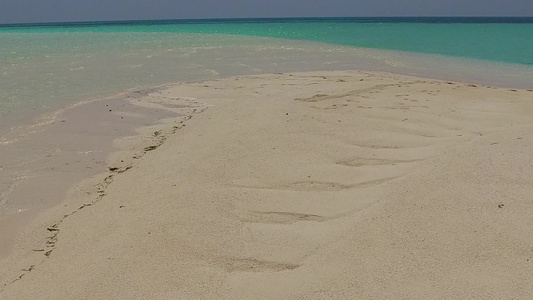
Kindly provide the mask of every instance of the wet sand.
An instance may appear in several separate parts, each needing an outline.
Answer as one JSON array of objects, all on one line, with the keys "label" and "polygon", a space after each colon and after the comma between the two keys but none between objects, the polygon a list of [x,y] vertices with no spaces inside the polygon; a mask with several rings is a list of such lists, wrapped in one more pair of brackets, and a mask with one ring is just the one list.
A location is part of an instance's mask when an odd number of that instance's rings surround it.
[{"label": "wet sand", "polygon": [[41,116],[32,124],[12,131],[10,136],[4,137],[0,157],[1,170],[0,175],[1,191],[0,204],[0,259],[7,256],[20,229],[39,213],[59,204],[66,198],[68,189],[82,180],[106,171],[118,164],[109,157],[112,152],[140,148],[158,138],[140,136],[136,130],[148,130],[143,128],[179,120],[188,113],[188,106],[174,99],[174,103],[153,103],[146,99],[141,100],[143,91],[131,91],[116,96],[84,102]]},{"label": "wet sand", "polygon": [[[533,92],[380,73],[348,71],[335,71],[235,77],[207,82],[178,84],[137,94],[132,100],[136,107],[114,114],[124,100],[106,112],[100,101],[89,104],[99,108],[91,113],[80,105],[80,115],[67,111],[75,119],[109,113],[114,118],[154,114],[150,121],[129,124],[116,132],[124,132],[143,123],[136,137],[116,140],[113,144],[120,149],[92,171],[90,179],[68,178],[77,183],[69,192],[66,200],[40,214],[25,228],[7,259],[1,260],[0,297],[11,299],[367,299],[379,298],[401,299],[527,299],[533,297],[533,209],[530,196],[533,192]],[[170,114],[164,124],[155,125],[159,113],[162,108]],[[107,131],[103,125],[95,140],[100,141]],[[68,125],[58,117],[54,126]],[[111,133],[106,148],[111,150]]]}]

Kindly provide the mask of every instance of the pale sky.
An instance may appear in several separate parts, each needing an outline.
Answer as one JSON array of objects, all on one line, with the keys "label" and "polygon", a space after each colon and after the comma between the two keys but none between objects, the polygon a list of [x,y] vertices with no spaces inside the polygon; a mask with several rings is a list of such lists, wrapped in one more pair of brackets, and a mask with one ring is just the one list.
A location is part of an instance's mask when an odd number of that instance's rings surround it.
[{"label": "pale sky", "polygon": [[533,0],[88,0],[87,0],[0,0],[0,23],[54,22],[73,21],[131,20],[150,19],[176,19],[221,18],[290,17],[336,17],[379,16],[526,16],[533,17]]}]

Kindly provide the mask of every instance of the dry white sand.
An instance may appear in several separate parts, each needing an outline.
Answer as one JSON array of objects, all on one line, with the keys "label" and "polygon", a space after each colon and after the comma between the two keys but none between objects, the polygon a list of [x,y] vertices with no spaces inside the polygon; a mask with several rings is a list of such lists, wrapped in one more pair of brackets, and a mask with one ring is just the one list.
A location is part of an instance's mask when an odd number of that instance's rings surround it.
[{"label": "dry white sand", "polygon": [[183,124],[170,123],[151,133],[158,141],[151,146],[121,152],[110,159],[112,170],[77,185],[62,206],[43,214],[28,227],[12,255],[0,263],[0,299],[533,299],[533,92],[454,83],[385,74],[343,71],[238,77],[209,82],[180,84],[145,95],[153,103],[163,99],[197,99],[210,107]]}]

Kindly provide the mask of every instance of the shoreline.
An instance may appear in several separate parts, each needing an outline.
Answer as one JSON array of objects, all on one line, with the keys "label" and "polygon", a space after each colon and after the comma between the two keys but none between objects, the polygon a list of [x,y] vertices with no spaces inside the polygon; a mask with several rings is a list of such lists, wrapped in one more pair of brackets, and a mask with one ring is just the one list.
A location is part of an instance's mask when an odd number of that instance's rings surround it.
[{"label": "shoreline", "polygon": [[[529,65],[426,53],[409,52],[400,50],[389,50],[339,45],[316,41],[296,40],[258,36],[224,35],[204,34],[206,45],[163,45],[167,52],[160,53],[155,49],[157,60],[166,61],[179,60],[179,65],[174,64],[166,65],[151,60],[152,56],[138,49],[133,52],[138,58],[121,61],[118,56],[109,59],[120,61],[110,67],[123,70],[121,74],[115,74],[98,63],[103,58],[99,52],[86,54],[90,56],[96,56],[92,60],[64,57],[63,60],[76,60],[69,65],[79,67],[51,68],[49,76],[37,76],[39,72],[33,74],[15,73],[7,69],[3,74],[10,74],[3,89],[8,91],[13,88],[23,90],[27,94],[26,83],[51,81],[47,86],[36,86],[40,94],[30,94],[18,99],[14,93],[8,93],[7,97],[22,103],[31,102],[34,107],[40,107],[41,103],[31,100],[39,97],[45,100],[42,107],[47,111],[52,111],[79,101],[80,95],[87,100],[112,96],[126,90],[170,84],[177,82],[210,80],[235,76],[312,71],[357,70],[374,71],[442,80],[447,80],[502,87],[525,89],[533,88],[533,67]],[[22,108],[14,106],[14,111],[20,111],[26,117],[20,118],[16,116],[11,119],[20,125],[25,125],[31,116],[35,117],[41,114],[32,112],[33,108]],[[28,52],[29,58],[33,60],[40,59],[39,53]],[[97,80],[93,79],[100,73],[109,73],[116,76],[104,76]],[[229,60],[229,64],[222,64],[211,56]],[[190,43],[195,40],[194,36],[185,34],[184,38]],[[8,101],[4,117],[11,118]],[[19,76],[28,78],[24,81],[9,81]],[[228,38],[229,43],[220,43],[220,36]],[[256,56],[245,48],[250,48],[261,54]],[[235,56],[241,57],[245,63],[235,62]],[[87,88],[65,89],[69,86],[84,86]],[[267,57],[280,57],[282,62],[270,59]],[[160,38],[168,43],[168,36],[164,35]],[[220,52],[213,51],[217,46],[224,50]],[[108,42],[104,34],[100,34],[104,42]],[[64,85],[58,85],[58,80],[64,81]],[[97,89],[104,93],[93,93]],[[125,80],[116,80],[122,76]],[[198,54],[199,49],[205,53]],[[2,122],[2,126],[10,124]]]},{"label": "shoreline", "polygon": [[[242,76],[251,76],[280,73],[317,72],[346,71],[356,71],[389,74],[457,83],[465,83],[491,87],[533,91],[533,66],[494,61],[449,56],[436,54],[408,52],[399,50],[389,50],[355,47],[351,47],[320,42],[303,41],[303,42],[318,45],[333,46],[366,52],[376,52],[378,56],[383,55],[390,56],[384,60],[396,57],[401,57],[407,65],[413,64],[414,59],[419,61],[415,63],[425,65],[424,69],[415,68],[412,66],[408,68],[397,68],[386,67],[387,63],[382,66],[368,64],[360,68],[350,69],[317,69],[298,71],[287,71],[256,73],[230,74],[222,77],[208,78],[201,78],[194,80],[183,79],[167,81],[159,84],[151,84],[123,89],[118,89],[113,92],[109,91],[86,98],[52,107],[39,112],[25,112],[2,125],[9,126],[9,130],[2,133],[16,139],[18,134],[27,134],[30,128],[46,125],[53,121],[58,114],[75,107],[97,101],[104,101],[110,98],[119,97],[124,94],[156,88],[165,88],[181,83],[191,83],[223,79]],[[469,74],[459,76],[457,68],[463,61],[479,68]],[[496,68],[505,75],[488,75],[492,72],[478,72],[492,70]],[[437,66],[443,67],[436,74],[428,71]],[[11,142],[3,137],[0,145]],[[513,71],[521,71],[513,75]],[[514,79],[522,79],[518,83]],[[520,78],[524,76],[528,78]]]},{"label": "shoreline", "polygon": [[[54,282],[46,287],[39,284],[48,269],[58,276],[95,276],[99,267],[115,261],[101,261],[107,253],[115,253],[117,261],[124,250],[141,265],[130,270],[143,275],[177,256],[188,262],[171,271],[180,286],[189,284],[188,295],[212,295],[211,290],[199,288],[174,270],[206,278],[206,272],[194,269],[198,265],[209,270],[210,276],[233,278],[228,284],[228,299],[240,289],[249,297],[262,290],[256,276],[281,288],[276,295],[285,296],[303,292],[292,289],[276,281],[274,274],[288,280],[284,274],[297,276],[289,281],[310,292],[310,284],[321,278],[302,275],[302,270],[318,268],[328,277],[336,272],[319,262],[333,260],[333,265],[342,269],[343,260],[331,257],[335,253],[322,250],[321,254],[306,251],[315,247],[353,251],[365,258],[365,250],[338,245],[344,243],[327,236],[377,230],[407,248],[394,248],[409,257],[409,248],[398,239],[402,237],[412,242],[416,235],[390,236],[390,230],[404,228],[392,222],[387,228],[371,223],[374,218],[387,220],[385,212],[409,229],[419,230],[417,234],[430,238],[431,235],[417,227],[416,219],[403,220],[401,211],[395,211],[397,201],[413,209],[421,205],[430,209],[415,213],[450,244],[455,237],[468,244],[469,237],[477,241],[485,236],[447,225],[442,229],[448,215],[442,215],[440,205],[464,218],[464,211],[471,213],[474,221],[452,216],[453,219],[492,236],[475,222],[486,217],[504,227],[498,232],[510,239],[509,229],[524,233],[514,242],[520,250],[533,241],[528,241],[523,196],[528,194],[527,182],[517,181],[521,176],[513,172],[528,172],[527,170],[504,169],[527,159],[528,148],[517,143],[530,143],[525,135],[533,124],[528,113],[532,108],[526,100],[532,92],[506,89],[367,71],[319,71],[287,74],[238,76],[211,81],[180,83],[140,91],[138,98],[144,110],[173,110],[163,124],[156,125],[162,116],[159,111],[150,118],[151,124],[131,123],[120,132],[130,132],[133,126],[148,125],[133,140],[128,138],[113,142],[120,152],[107,147],[112,154],[107,159],[103,171],[70,188],[70,199],[39,215],[24,231],[23,244],[10,256],[22,259],[0,260],[10,271],[10,278],[2,278],[0,293],[28,297],[44,292],[73,296],[77,294],[127,297],[121,289],[121,280],[99,292],[96,285],[84,292],[77,287],[67,292]],[[86,246],[97,245],[87,257],[73,264],[79,266],[98,261],[84,275],[77,268],[61,269],[61,264],[72,263],[72,257]],[[482,212],[487,215],[477,215],[475,205],[484,205],[478,189],[488,183],[497,185],[501,190],[483,196],[489,198],[489,207],[482,206]],[[457,180],[466,180],[460,167],[450,167],[463,162],[470,172],[478,172],[480,186],[463,186]],[[497,176],[499,172],[521,184],[514,190],[514,198],[505,196],[510,187],[486,175]],[[415,248],[416,255],[428,260],[436,251],[446,257],[437,246],[418,241],[433,251]],[[511,267],[491,255],[489,260],[513,277],[512,269],[524,270],[523,266],[514,263]],[[373,243],[364,245],[377,251],[386,265],[390,254],[408,269],[408,261],[401,256],[380,252],[385,248],[373,248]],[[149,283],[141,284],[140,278],[129,279],[142,285],[141,294],[152,295],[151,286],[166,289],[154,280],[146,279]],[[459,191],[473,203],[464,202],[454,192],[437,186],[445,182],[460,185]],[[133,118],[148,112],[137,107],[109,116]],[[251,235],[259,232],[273,244],[263,245],[259,239],[251,239],[238,227],[245,223]],[[489,242],[487,245],[511,253],[502,241]],[[295,239],[304,246],[300,251],[287,246],[288,240]],[[162,260],[153,258],[145,264],[146,254],[159,250]],[[405,289],[405,293],[436,295],[437,292]],[[504,212],[498,205],[508,208],[506,217],[520,216],[510,221],[495,214]],[[126,245],[140,244],[142,251],[129,253]],[[192,119],[191,125],[182,122],[209,106],[212,108]],[[105,102],[94,102],[102,114],[110,107]],[[432,265],[445,275],[452,271],[440,264]],[[494,153],[513,154],[514,159],[507,161]],[[146,230],[157,240],[145,245]],[[364,290],[377,292],[379,288],[368,282]],[[334,290],[350,290],[341,280]],[[407,274],[394,270],[391,281]],[[513,293],[502,285],[490,290]],[[486,284],[467,277],[476,288]],[[512,261],[518,263],[526,254],[512,256]],[[385,201],[399,192],[406,197]],[[462,254],[461,246],[446,250]],[[487,166],[483,157],[492,159],[493,167]],[[477,269],[486,270],[486,265],[478,261]],[[482,174],[476,167],[495,174]],[[378,236],[378,246],[387,241]],[[432,214],[443,224],[432,222]],[[248,282],[249,286],[241,286],[238,281]],[[427,185],[420,185],[415,179],[423,180]],[[430,264],[420,263],[424,271]],[[346,130],[357,127],[360,133]],[[110,109],[117,113],[118,104]],[[292,200],[284,203],[278,197]],[[436,201],[427,201],[421,194]],[[471,244],[472,247],[483,247],[481,244]],[[419,278],[424,285],[428,279]]]}]

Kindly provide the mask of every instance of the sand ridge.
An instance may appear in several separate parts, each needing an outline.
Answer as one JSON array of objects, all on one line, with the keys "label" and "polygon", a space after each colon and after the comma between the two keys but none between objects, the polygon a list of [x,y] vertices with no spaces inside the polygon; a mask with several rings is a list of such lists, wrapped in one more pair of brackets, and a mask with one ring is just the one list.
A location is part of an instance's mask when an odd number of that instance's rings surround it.
[{"label": "sand ridge", "polygon": [[[531,222],[532,164],[532,92],[368,72],[336,71],[235,77],[208,82],[179,84],[157,92],[157,97],[194,98],[206,103],[210,108],[176,128],[162,126],[164,141],[135,159],[131,151],[114,161],[129,160],[127,164],[111,165],[109,173],[98,176],[73,189],[65,205],[41,217],[34,225],[33,237],[46,230],[48,239],[33,238],[34,246],[53,242],[52,252],[35,253],[42,261],[33,265],[26,260],[1,262],[11,276],[0,290],[0,296],[10,299],[293,299],[403,299],[454,298],[495,299],[508,298],[527,299],[533,295],[533,227]],[[75,216],[62,218],[75,207]]]}]

